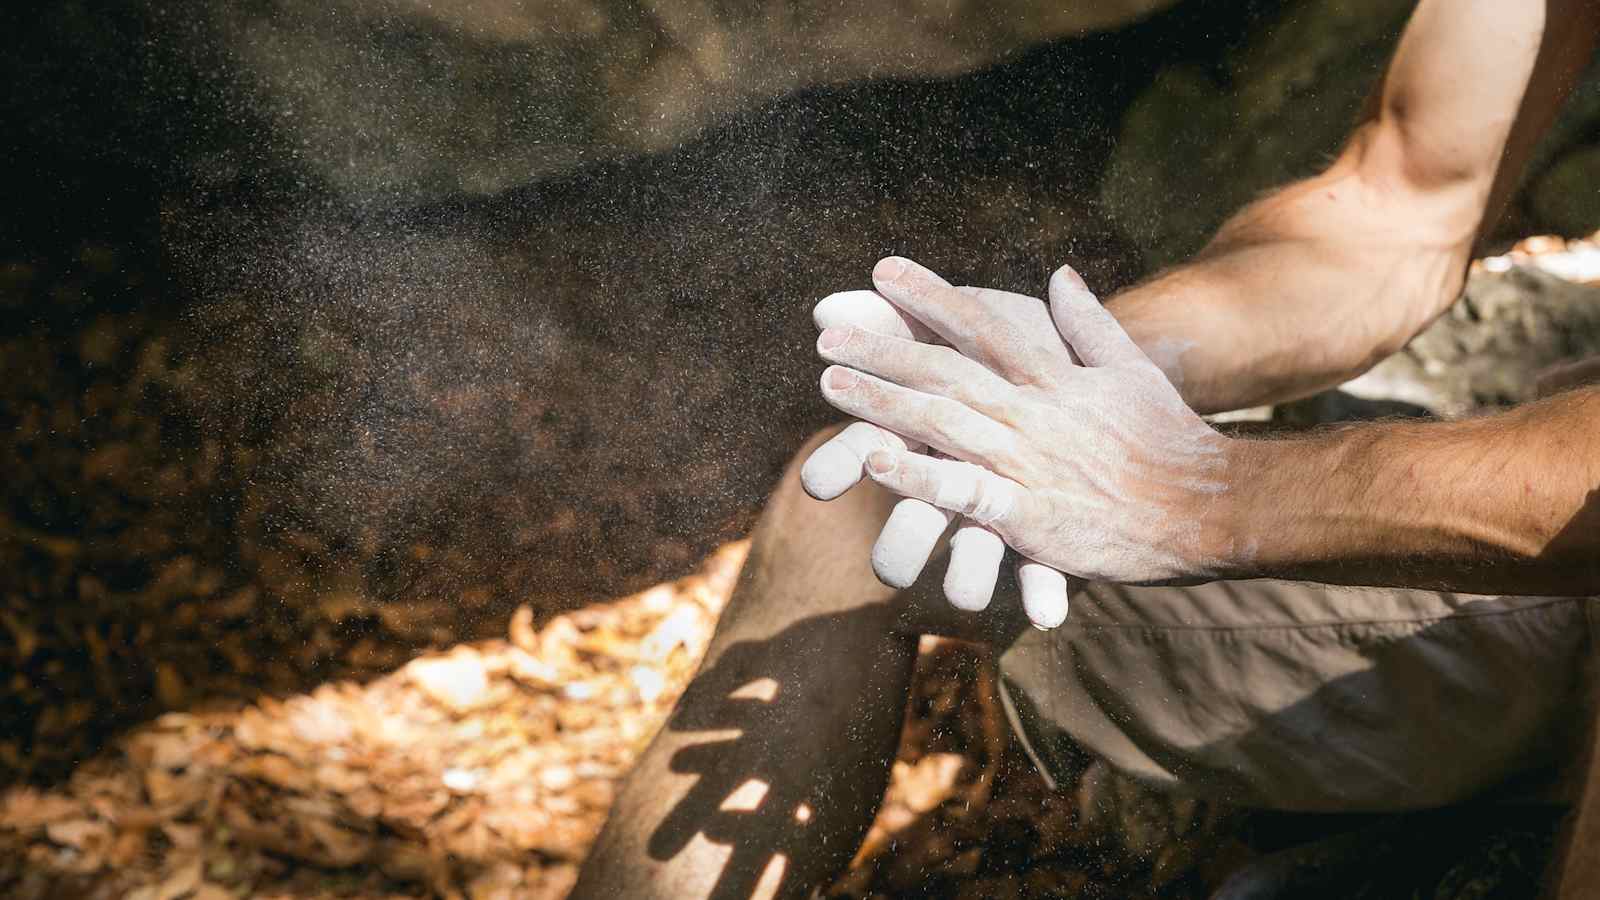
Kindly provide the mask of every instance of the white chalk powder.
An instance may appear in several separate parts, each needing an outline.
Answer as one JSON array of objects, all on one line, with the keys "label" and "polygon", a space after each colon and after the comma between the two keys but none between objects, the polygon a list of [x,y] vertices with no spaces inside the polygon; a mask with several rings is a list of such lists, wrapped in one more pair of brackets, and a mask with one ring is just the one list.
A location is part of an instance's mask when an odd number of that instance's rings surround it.
[{"label": "white chalk powder", "polygon": [[952,515],[920,500],[906,499],[896,504],[873,546],[871,557],[872,567],[878,578],[889,586],[903,589],[914,583],[929,559],[940,537],[950,525]]},{"label": "white chalk powder", "polygon": [[999,535],[985,527],[975,524],[963,524],[952,537],[950,559],[944,582],[944,589],[947,600],[958,609],[976,611],[986,608],[991,600],[1005,550],[1005,543]]}]

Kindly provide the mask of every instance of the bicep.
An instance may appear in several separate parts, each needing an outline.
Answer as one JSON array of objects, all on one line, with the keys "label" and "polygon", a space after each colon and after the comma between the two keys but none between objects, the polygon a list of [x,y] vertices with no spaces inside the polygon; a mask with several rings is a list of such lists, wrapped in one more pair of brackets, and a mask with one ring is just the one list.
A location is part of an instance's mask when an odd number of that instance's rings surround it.
[{"label": "bicep", "polygon": [[1408,24],[1357,142],[1351,144],[1363,176],[1384,190],[1405,192],[1437,205],[1474,234],[1496,214],[1519,175],[1540,135],[1548,128],[1595,49],[1600,25],[1600,4],[1590,0],[1422,0]]}]

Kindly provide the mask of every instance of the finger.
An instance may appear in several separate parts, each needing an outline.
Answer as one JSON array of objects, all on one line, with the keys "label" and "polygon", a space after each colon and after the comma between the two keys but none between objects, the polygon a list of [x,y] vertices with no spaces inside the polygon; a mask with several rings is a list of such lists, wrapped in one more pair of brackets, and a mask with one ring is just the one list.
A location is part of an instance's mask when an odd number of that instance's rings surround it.
[{"label": "finger", "polygon": [[806,493],[818,500],[831,500],[843,494],[857,483],[864,475],[864,461],[872,451],[881,448],[906,449],[907,445],[900,437],[868,422],[855,422],[815,449],[803,465],[800,474],[801,484]]},{"label": "finger", "polygon": [[1009,430],[995,421],[952,399],[917,392],[874,376],[839,366],[830,366],[823,374],[821,381],[822,393],[829,403],[848,415],[869,421],[902,436],[908,441],[920,442],[957,458],[986,465],[996,469],[1008,470],[1014,459],[1008,449],[1014,443]]},{"label": "finger", "polygon": [[1017,572],[1024,611],[1032,624],[1041,630],[1053,629],[1064,621],[1068,613],[1068,579],[1063,573],[1047,565],[1028,559],[1019,562]]},{"label": "finger", "polygon": [[1052,276],[1049,283],[1050,312],[1057,331],[1084,364],[1090,366],[1102,366],[1145,360],[1145,356],[1112,315],[1099,301],[1073,269],[1063,265]]},{"label": "finger", "polygon": [[944,584],[946,599],[956,608],[968,611],[978,611],[987,607],[991,601],[1005,550],[1005,543],[1000,536],[988,528],[967,521],[959,527],[950,540],[950,556]]},{"label": "finger", "polygon": [[938,540],[948,527],[954,515],[920,500],[904,498],[894,507],[872,549],[871,560],[873,571],[884,584],[900,589],[908,588],[917,580],[933,552]]},{"label": "finger", "polygon": [[817,303],[813,310],[813,319],[818,329],[853,327],[880,334],[911,340],[931,342],[938,341],[937,335],[917,320],[899,309],[875,291],[867,290],[854,290],[831,294]]},{"label": "finger", "polygon": [[901,495],[925,501],[950,512],[964,515],[978,524],[993,528],[1003,536],[1023,517],[1028,499],[1027,491],[1016,482],[975,465],[957,460],[934,459],[920,454],[880,449],[872,453],[867,460],[867,473],[874,481]]},{"label": "finger", "polygon": [[818,352],[824,359],[870,373],[915,391],[949,398],[997,419],[1004,420],[1005,412],[1015,399],[1015,387],[986,368],[952,349],[873,333],[855,328],[829,328],[818,337]]},{"label": "finger", "polygon": [[926,325],[956,349],[1015,384],[1027,384],[1049,377],[1056,377],[1073,366],[1055,330],[1042,300],[993,290],[953,288],[931,271],[911,261],[892,256],[879,262],[872,275],[879,293],[896,306]]}]

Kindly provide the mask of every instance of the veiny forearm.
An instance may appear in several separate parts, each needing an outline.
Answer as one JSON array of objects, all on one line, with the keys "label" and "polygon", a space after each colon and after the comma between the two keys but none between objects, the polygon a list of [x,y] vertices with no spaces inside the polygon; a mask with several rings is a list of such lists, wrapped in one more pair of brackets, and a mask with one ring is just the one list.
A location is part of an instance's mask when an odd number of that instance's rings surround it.
[{"label": "veiny forearm", "polygon": [[1600,592],[1600,392],[1589,388],[1491,416],[1454,422],[1372,423],[1277,441],[1239,441],[1234,445],[1226,493],[1203,515],[1222,577],[1284,577],[1342,584],[1406,586],[1483,593],[1578,595]]},{"label": "veiny forearm", "polygon": [[1382,197],[1358,177],[1337,168],[1266,198],[1234,217],[1200,257],[1119,295],[1107,304],[1119,322],[1174,383],[1192,409],[1207,413],[1287,401],[1338,385],[1399,349],[1459,292],[1468,258],[1469,234],[1464,228],[1447,237],[1421,220],[1415,210],[1402,214],[1403,198]]}]

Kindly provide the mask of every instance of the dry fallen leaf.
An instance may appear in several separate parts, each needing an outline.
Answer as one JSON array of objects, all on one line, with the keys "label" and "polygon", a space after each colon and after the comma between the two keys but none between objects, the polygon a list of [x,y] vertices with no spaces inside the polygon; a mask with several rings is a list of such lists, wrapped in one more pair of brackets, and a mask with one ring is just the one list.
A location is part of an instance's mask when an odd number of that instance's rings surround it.
[{"label": "dry fallen leaf", "polygon": [[[57,872],[96,880],[108,895],[158,900],[234,898],[565,897],[616,793],[617,785],[688,682],[733,585],[745,547],[737,543],[709,560],[702,574],[611,603],[593,605],[536,627],[526,606],[512,615],[507,640],[488,640],[421,657],[372,682],[330,682],[303,696],[265,697],[243,708],[166,715],[131,733],[116,751],[85,765],[62,787],[47,792],[18,786],[0,794],[0,848],[73,855]],[[1032,853],[1027,896],[1068,896],[1093,880],[1125,882],[1156,865],[1158,878],[1172,878],[1193,863],[1193,853],[1158,844],[1149,860],[1109,857],[1093,830],[1080,827],[1073,797],[1049,792],[1014,747],[977,647],[932,639],[924,641],[911,708],[883,807],[853,866],[826,893],[841,898],[924,896],[930,883],[947,885],[939,896],[1020,896],[1020,880],[995,876],[988,859],[997,840],[1008,857]],[[1016,834],[1031,836],[1019,852]]]}]

